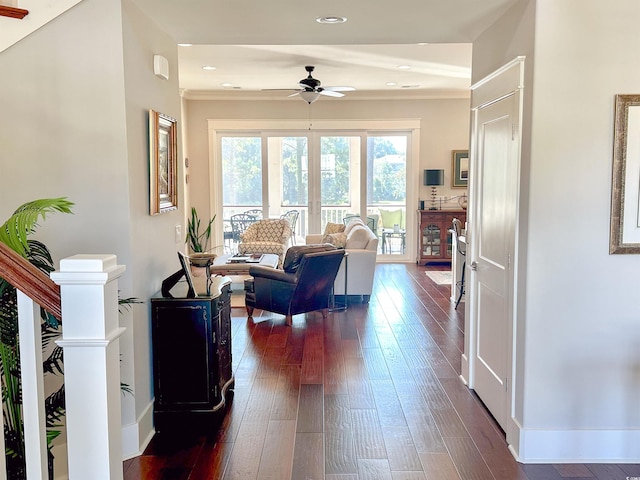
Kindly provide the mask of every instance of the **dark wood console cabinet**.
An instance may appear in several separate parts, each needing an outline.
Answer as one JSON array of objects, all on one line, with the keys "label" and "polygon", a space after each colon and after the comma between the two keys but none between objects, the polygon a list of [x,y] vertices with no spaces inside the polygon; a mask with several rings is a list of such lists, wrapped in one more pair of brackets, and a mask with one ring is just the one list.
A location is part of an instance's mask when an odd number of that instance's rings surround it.
[{"label": "dark wood console cabinet", "polygon": [[418,210],[418,250],[417,263],[425,265],[431,262],[450,262],[452,257],[452,245],[451,236],[449,232],[454,218],[458,218],[463,224],[466,222],[466,210]]},{"label": "dark wood console cabinet", "polygon": [[170,293],[176,297],[167,297],[157,294],[151,299],[154,382],[154,422],[157,431],[174,427],[183,428],[188,424],[203,426],[221,419],[230,389],[234,381],[231,364],[230,281],[227,277],[213,277],[210,295],[184,299],[187,291],[185,283],[178,283]]}]

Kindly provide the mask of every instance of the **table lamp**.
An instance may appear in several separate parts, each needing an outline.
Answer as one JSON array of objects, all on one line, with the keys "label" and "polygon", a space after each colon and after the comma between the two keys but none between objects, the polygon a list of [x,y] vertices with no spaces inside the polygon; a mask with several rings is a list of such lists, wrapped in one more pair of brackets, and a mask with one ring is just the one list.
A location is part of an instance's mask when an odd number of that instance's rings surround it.
[{"label": "table lamp", "polygon": [[436,202],[437,192],[437,186],[441,186],[444,185],[444,169],[428,169],[424,171],[424,186],[431,186],[431,206],[428,210],[437,210]]}]

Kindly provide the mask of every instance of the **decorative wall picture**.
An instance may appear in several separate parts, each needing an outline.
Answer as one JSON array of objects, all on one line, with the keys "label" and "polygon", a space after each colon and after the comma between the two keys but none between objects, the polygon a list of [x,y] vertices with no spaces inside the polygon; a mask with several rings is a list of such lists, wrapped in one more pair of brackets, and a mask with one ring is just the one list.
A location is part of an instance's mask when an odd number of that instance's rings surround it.
[{"label": "decorative wall picture", "polygon": [[466,188],[468,184],[469,166],[468,150],[454,150],[452,153],[452,188]]},{"label": "decorative wall picture", "polygon": [[150,214],[153,215],[177,209],[177,133],[176,120],[166,115],[153,110],[149,110],[150,138]]},{"label": "decorative wall picture", "polygon": [[610,240],[610,254],[635,254],[640,253],[640,95],[615,95],[615,110],[612,189]]}]

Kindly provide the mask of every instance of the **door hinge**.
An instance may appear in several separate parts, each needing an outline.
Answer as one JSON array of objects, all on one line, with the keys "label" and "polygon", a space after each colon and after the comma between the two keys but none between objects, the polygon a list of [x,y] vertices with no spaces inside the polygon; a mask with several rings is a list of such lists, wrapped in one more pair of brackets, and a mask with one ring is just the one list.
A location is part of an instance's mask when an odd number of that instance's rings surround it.
[{"label": "door hinge", "polygon": [[505,387],[505,391],[509,392],[508,383],[509,379],[507,378],[506,377],[504,383]]},{"label": "door hinge", "polygon": [[515,140],[516,132],[516,124],[512,124],[512,141]]}]

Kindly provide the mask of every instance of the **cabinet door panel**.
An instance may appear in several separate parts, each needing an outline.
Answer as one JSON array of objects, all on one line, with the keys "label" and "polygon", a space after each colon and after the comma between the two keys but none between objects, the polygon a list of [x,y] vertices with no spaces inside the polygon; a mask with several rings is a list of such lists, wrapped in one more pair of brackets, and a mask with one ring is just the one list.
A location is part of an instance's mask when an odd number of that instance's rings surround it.
[{"label": "cabinet door panel", "polygon": [[166,306],[158,306],[156,312],[156,323],[154,333],[154,350],[157,384],[158,404],[175,406],[181,404],[192,407],[196,405],[207,405],[211,402],[210,364],[212,359],[211,344],[211,328],[210,309],[204,304],[179,306],[172,304]]}]

